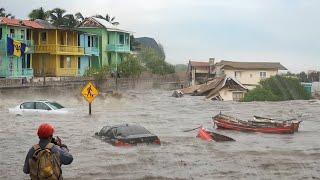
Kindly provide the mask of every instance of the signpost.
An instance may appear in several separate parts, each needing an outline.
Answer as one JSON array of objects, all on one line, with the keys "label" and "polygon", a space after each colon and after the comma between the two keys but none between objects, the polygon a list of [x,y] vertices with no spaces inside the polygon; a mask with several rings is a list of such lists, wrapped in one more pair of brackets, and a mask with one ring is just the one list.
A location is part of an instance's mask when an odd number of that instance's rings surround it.
[{"label": "signpost", "polygon": [[99,93],[99,92],[91,82],[88,82],[88,83],[83,89],[81,92],[81,93],[88,102],[89,104],[89,115],[91,115],[91,104],[95,98]]}]

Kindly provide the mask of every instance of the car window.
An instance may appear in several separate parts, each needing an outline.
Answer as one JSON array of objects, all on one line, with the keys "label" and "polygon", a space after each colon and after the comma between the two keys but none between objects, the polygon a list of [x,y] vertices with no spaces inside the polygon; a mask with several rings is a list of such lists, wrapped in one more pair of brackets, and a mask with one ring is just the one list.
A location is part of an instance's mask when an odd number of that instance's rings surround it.
[{"label": "car window", "polygon": [[138,126],[121,126],[117,128],[116,135],[118,136],[122,136],[126,137],[125,136],[141,134],[150,134],[150,132],[146,129],[144,127]]},{"label": "car window", "polygon": [[60,103],[52,102],[48,102],[48,105],[49,103],[51,107],[56,110],[59,109],[61,109],[65,107],[59,104]]},{"label": "car window", "polygon": [[110,128],[110,126],[105,126],[100,130],[99,135],[106,135],[107,132]]},{"label": "car window", "polygon": [[44,103],[40,102],[36,102],[36,109],[45,110],[51,110],[51,108],[47,105]]},{"label": "car window", "polygon": [[20,106],[22,110],[23,109],[34,109],[35,107],[34,106],[34,102],[27,102],[25,103],[24,103]]}]

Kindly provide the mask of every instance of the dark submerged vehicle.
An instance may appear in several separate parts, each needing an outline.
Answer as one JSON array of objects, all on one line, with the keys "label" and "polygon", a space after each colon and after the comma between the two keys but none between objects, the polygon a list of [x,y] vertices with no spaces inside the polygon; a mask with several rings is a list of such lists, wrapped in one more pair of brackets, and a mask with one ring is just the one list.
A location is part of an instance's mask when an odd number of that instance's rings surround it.
[{"label": "dark submerged vehicle", "polygon": [[140,144],[150,144],[161,145],[160,139],[155,135],[150,132],[145,128],[141,126],[137,125],[133,125],[125,124],[124,125],[110,126],[104,126],[100,131],[95,134],[96,136],[100,137],[107,142],[115,146],[128,146]]}]

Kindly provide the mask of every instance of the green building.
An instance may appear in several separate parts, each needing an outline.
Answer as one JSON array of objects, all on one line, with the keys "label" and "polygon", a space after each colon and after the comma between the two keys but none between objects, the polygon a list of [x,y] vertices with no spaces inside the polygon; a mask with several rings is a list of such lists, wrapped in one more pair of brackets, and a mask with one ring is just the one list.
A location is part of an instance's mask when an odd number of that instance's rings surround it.
[{"label": "green building", "polygon": [[[23,20],[25,21],[3,17],[0,20],[0,78],[14,78],[29,77],[33,77],[32,60],[32,54],[34,51],[34,44],[32,40],[32,33],[31,29],[33,22],[27,20]],[[26,53],[20,56],[9,55],[7,51],[7,39],[8,37],[18,42],[26,44]]]},{"label": "green building", "polygon": [[98,41],[99,51],[100,51],[99,56],[94,62],[91,62],[91,67],[96,68],[102,67],[103,65],[107,65],[111,66],[113,70],[117,70],[117,65],[123,61],[125,57],[125,55],[130,53],[130,32],[126,30],[121,29],[113,25],[106,20],[94,17],[88,17],[78,26],[78,30],[81,31],[97,35],[99,39]]}]

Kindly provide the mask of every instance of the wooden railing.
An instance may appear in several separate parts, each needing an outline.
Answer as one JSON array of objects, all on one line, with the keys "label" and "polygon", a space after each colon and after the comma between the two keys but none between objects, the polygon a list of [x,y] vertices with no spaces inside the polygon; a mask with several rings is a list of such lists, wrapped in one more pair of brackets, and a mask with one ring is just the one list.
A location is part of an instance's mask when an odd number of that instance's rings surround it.
[{"label": "wooden railing", "polygon": [[78,69],[76,68],[58,68],[57,71],[57,75],[60,76],[74,76],[78,75]]},{"label": "wooden railing", "polygon": [[35,53],[45,53],[58,54],[75,55],[84,55],[84,48],[78,46],[60,45],[52,44],[49,44],[45,45],[36,45],[35,48]]}]

